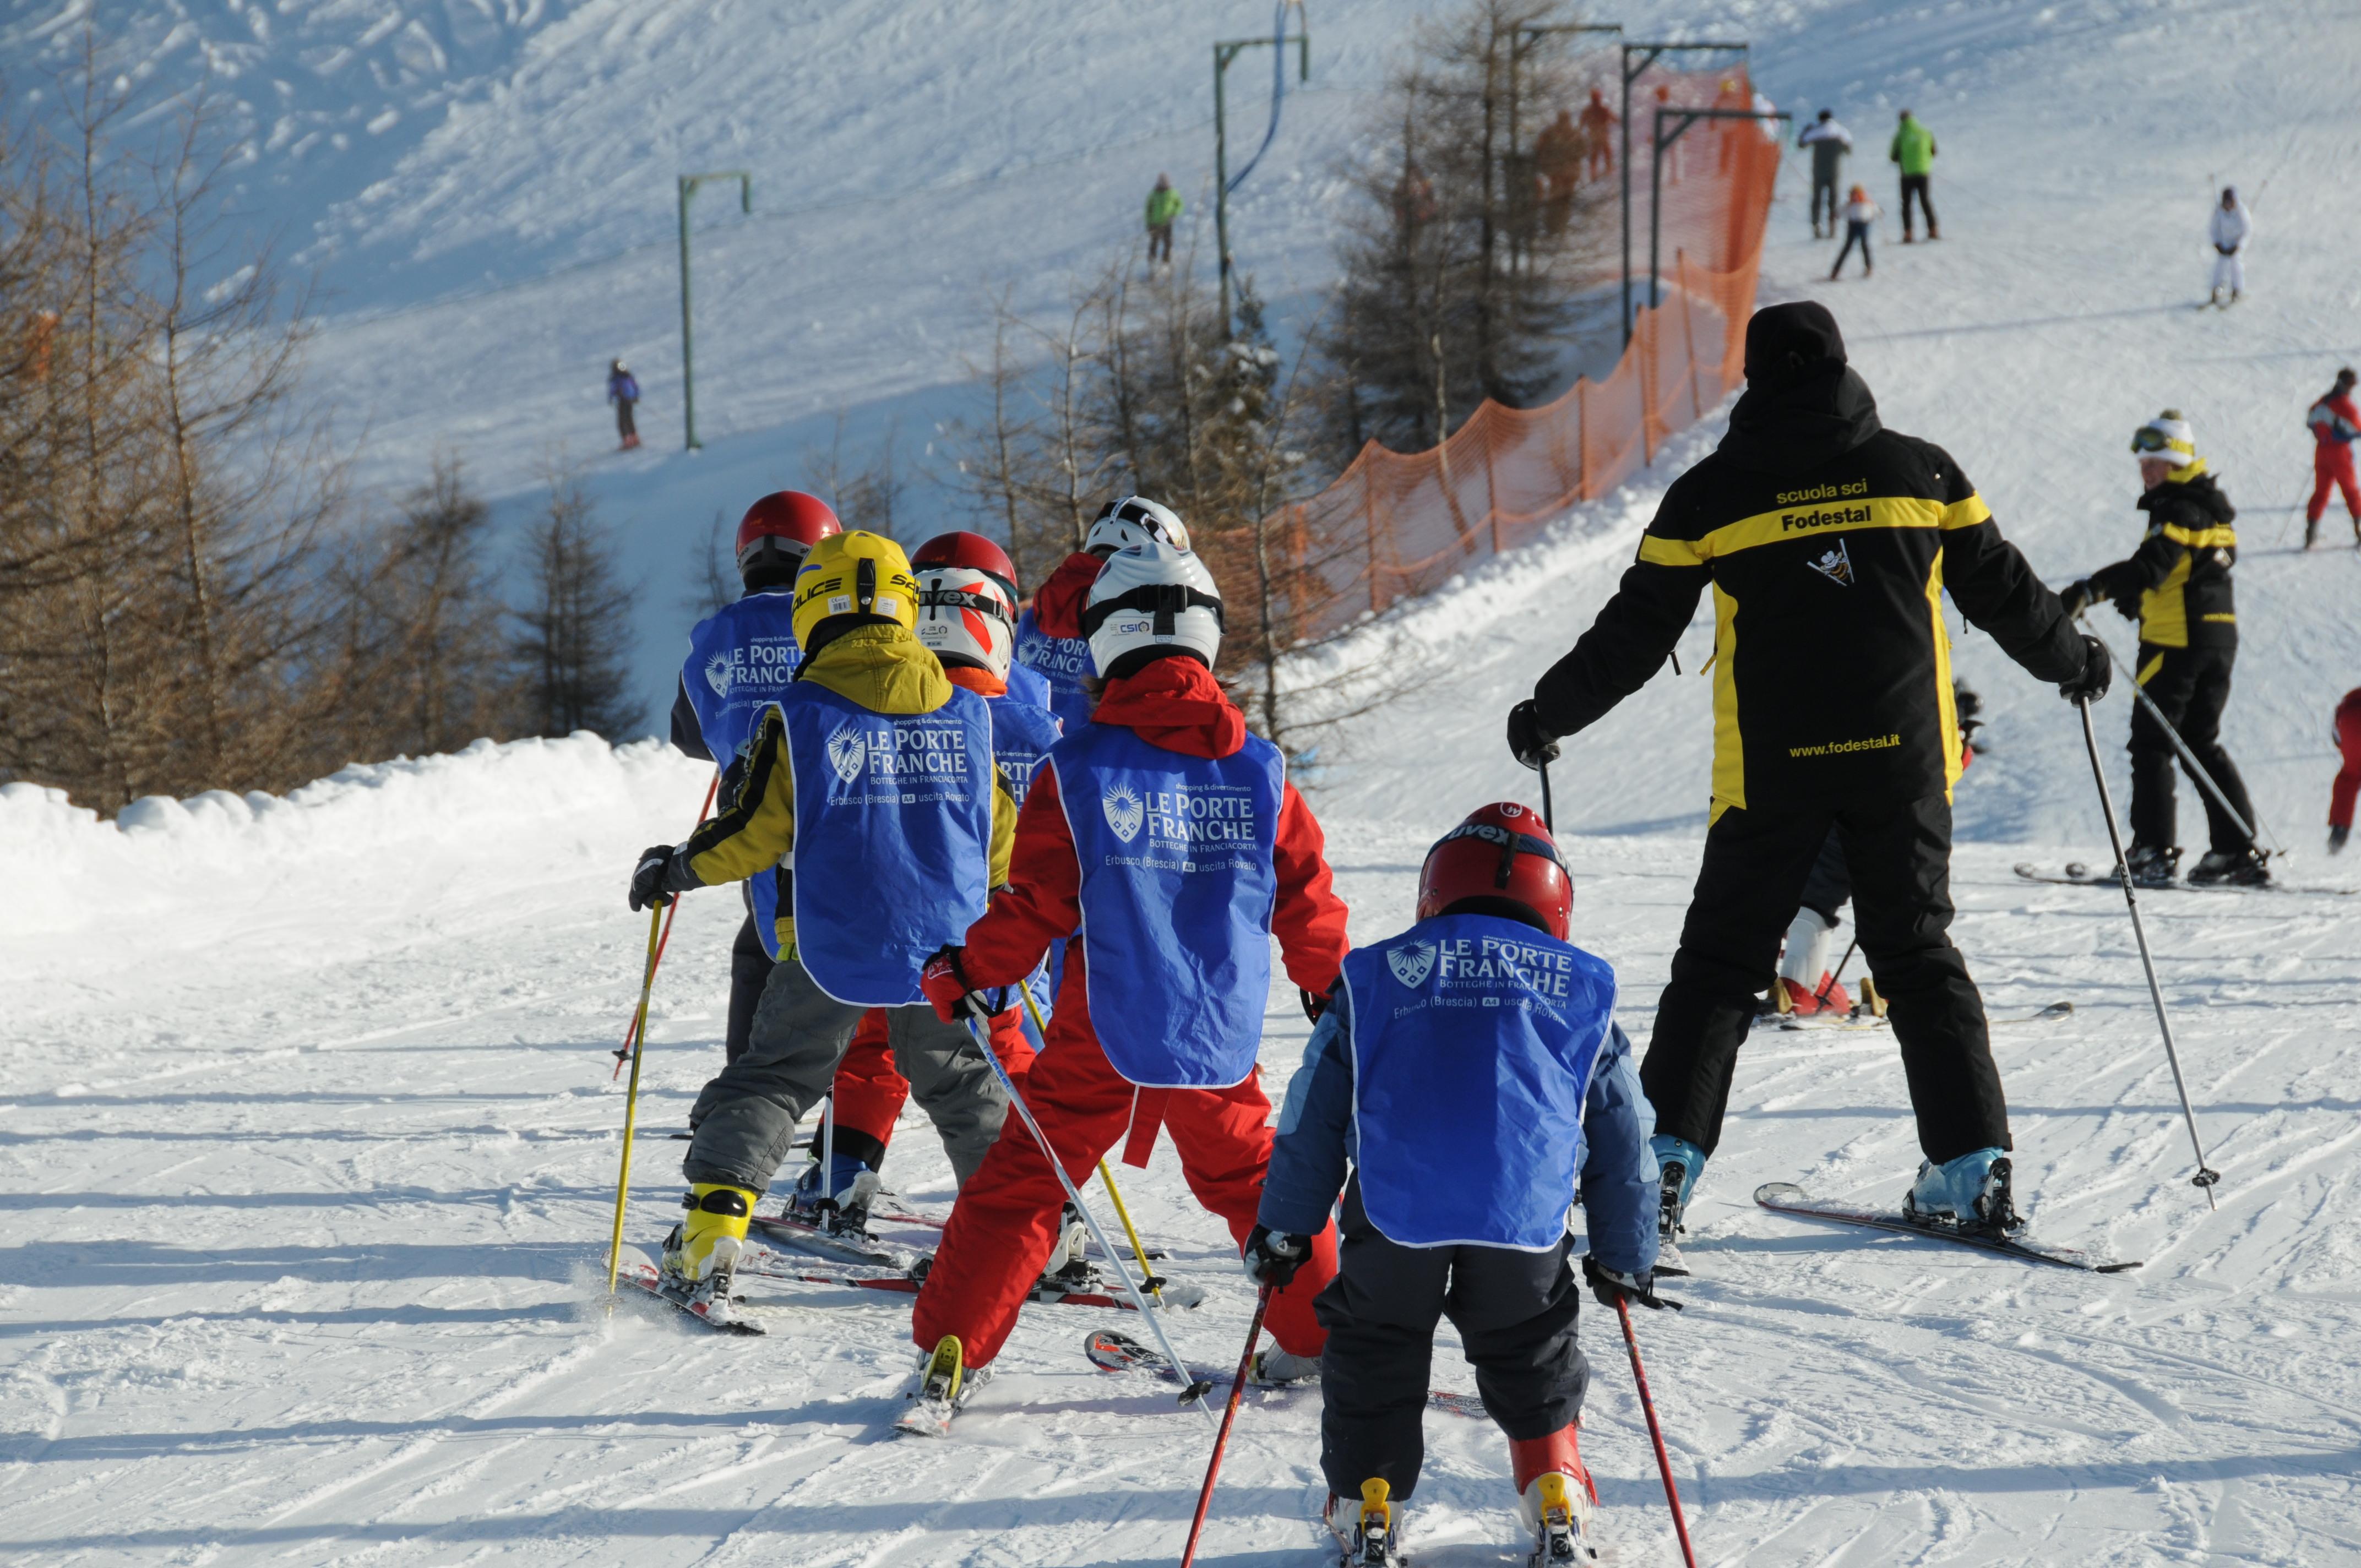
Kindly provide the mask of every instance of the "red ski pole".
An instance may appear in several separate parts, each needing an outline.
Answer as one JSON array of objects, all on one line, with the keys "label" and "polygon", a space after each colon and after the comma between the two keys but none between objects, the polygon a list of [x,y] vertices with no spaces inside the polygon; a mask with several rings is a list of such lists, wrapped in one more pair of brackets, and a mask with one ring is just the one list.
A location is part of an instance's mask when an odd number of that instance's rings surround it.
[{"label": "red ski pole", "polygon": [[1260,1289],[1243,1353],[1233,1383],[1198,1501],[1181,1562],[1181,1568],[1191,1568],[1207,1516],[1227,1440],[1242,1398],[1272,1292],[1271,1287],[1266,1283]]},{"label": "red ski pole", "polygon": [[1697,1568],[1697,1561],[1686,1528],[1671,1466],[1647,1384],[1630,1315],[1628,1302],[1619,1296],[1616,1303],[1638,1391],[1686,1567]]},{"label": "red ski pole", "polygon": [[[642,1005],[635,1010],[621,1045],[614,1053],[616,1066],[610,1076],[610,1081],[619,1077],[623,1066],[631,1059],[644,1016],[644,997]],[[663,926],[648,970],[647,981],[651,985],[655,969],[660,964],[680,902],[675,897],[664,912]],[[720,773],[719,770],[709,783],[708,792],[699,812],[697,825],[700,827],[706,818],[718,789]]]}]

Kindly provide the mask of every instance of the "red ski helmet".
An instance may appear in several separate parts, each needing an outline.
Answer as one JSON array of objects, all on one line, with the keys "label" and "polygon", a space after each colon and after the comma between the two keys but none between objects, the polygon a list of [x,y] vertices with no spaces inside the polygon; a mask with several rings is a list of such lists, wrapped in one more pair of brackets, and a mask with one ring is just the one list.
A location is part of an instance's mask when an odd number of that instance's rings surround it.
[{"label": "red ski helmet", "polygon": [[913,554],[911,565],[919,585],[917,637],[945,663],[980,667],[1005,680],[1012,659],[1017,600],[1014,565],[1001,547],[984,535],[957,530],[930,539]]},{"label": "red ski helmet", "polygon": [[760,497],[746,511],[737,530],[735,554],[741,579],[747,579],[759,570],[774,575],[782,582],[790,582],[811,546],[823,537],[842,532],[842,527],[834,510],[817,497],[801,491],[783,490]]},{"label": "red ski helmet", "polygon": [[[1553,839],[1536,813],[1516,803],[1498,803],[1478,808],[1430,849],[1422,869],[1416,916],[1425,920],[1464,902],[1473,900],[1517,905],[1538,917],[1543,929],[1562,941],[1568,938],[1573,891],[1570,877]],[[1466,912],[1487,913],[1480,907]]]}]

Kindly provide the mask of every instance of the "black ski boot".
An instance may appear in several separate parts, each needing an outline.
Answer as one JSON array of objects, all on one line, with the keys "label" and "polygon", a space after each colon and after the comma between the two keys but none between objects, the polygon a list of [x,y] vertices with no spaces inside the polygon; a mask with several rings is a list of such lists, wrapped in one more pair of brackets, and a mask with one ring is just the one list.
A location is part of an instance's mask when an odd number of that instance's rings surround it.
[{"label": "black ski boot", "polygon": [[2187,879],[2191,885],[2267,886],[2270,882],[2267,851],[2251,846],[2242,850],[2208,852],[2191,868]]}]

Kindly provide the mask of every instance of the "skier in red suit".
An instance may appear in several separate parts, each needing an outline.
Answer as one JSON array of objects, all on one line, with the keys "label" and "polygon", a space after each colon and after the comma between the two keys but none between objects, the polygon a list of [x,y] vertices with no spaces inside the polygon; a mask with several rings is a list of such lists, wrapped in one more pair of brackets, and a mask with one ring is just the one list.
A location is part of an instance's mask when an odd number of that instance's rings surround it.
[{"label": "skier in red suit", "polygon": [[2356,795],[2361,795],[2361,687],[2347,693],[2334,712],[2335,731],[2343,763],[2333,784],[2329,818],[2330,824],[2329,849],[2332,853],[2342,851],[2348,840],[2354,818]]},{"label": "skier in red suit", "polygon": [[2306,422],[2314,440],[2315,487],[2307,508],[2305,548],[2316,543],[2318,528],[2333,488],[2340,490],[2353,521],[2356,544],[2361,544],[2361,487],[2356,485],[2352,443],[2361,434],[2361,412],[2356,412],[2351,395],[2356,380],[2356,371],[2348,367],[2340,370],[2332,389],[2310,407]]},{"label": "skier in red suit", "polygon": [[[1068,1175],[1079,1186],[1118,1143],[1128,1164],[1145,1165],[1159,1125],[1170,1133],[1191,1190],[1244,1244],[1254,1227],[1274,1135],[1255,1063],[1269,982],[1268,937],[1277,935],[1287,970],[1313,1011],[1323,1007],[1347,949],[1346,910],[1333,891],[1320,828],[1269,743],[1254,735],[1210,672],[1222,624],[1213,578],[1197,559],[1159,541],[1117,552],[1093,582],[1082,625],[1105,681],[1092,718],[1052,750],[1021,811],[1009,883],[984,916],[928,964],[922,985],[942,1016],[989,1009],[977,992],[1018,981],[1058,938],[1072,938],[1047,1042],[1022,1085],[1025,1097]],[[946,1419],[1001,1349],[1060,1231],[1062,1187],[1020,1117],[961,1194],[914,1311],[913,1339],[931,1354],[917,1397],[940,1402]],[[1273,1296],[1266,1321],[1279,1349],[1261,1355],[1255,1375],[1273,1383],[1311,1376],[1325,1341],[1312,1303],[1336,1271],[1334,1224],[1323,1229],[1290,1285]]]}]

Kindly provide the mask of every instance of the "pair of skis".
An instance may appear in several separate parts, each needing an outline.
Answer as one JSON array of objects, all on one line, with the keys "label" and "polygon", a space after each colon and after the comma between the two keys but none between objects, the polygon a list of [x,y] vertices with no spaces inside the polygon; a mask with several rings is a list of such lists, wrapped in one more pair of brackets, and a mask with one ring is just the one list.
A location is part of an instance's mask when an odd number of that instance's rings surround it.
[{"label": "pair of skis", "polygon": [[[1890,1018],[1874,1014],[1863,1015],[1856,1013],[1833,1016],[1822,1014],[1781,1014],[1779,1028],[1790,1032],[1882,1030],[1890,1027]],[[2061,999],[2026,1014],[1987,1019],[1989,1026],[2020,1025],[2058,1021],[2073,1014],[2074,1003]]]},{"label": "pair of skis", "polygon": [[[2355,896],[2360,890],[2321,885],[2297,885],[2274,882],[2257,884],[2224,882],[2209,883],[2173,881],[2134,883],[2139,891],[2163,891],[2210,894],[2273,894],[2320,896]],[[2081,861],[2069,861],[2056,873],[2029,862],[2019,862],[2013,868],[2015,875],[2026,881],[2055,885],[2081,886],[2118,891],[2121,885],[2113,872],[2094,872]]]}]

